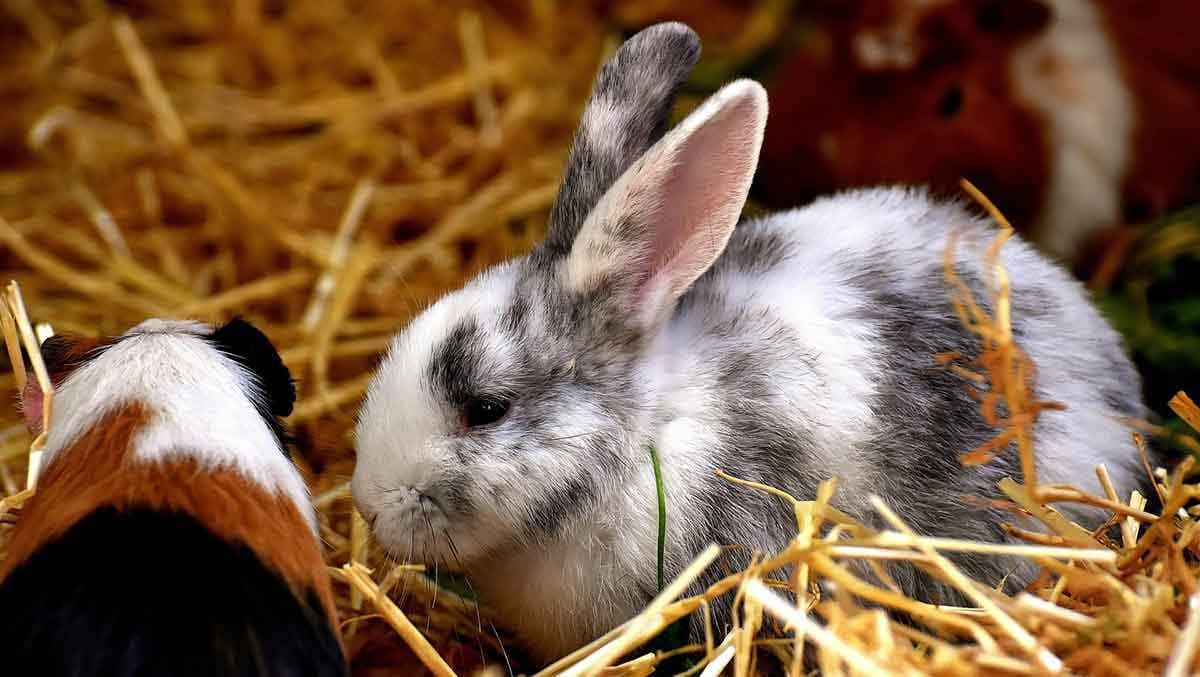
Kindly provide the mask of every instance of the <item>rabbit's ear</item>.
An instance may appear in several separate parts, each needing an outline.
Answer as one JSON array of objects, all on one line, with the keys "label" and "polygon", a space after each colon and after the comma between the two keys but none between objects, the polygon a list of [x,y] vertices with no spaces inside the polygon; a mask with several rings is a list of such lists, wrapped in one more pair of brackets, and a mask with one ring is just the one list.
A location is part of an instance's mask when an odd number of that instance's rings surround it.
[{"label": "rabbit's ear", "polygon": [[539,249],[541,254],[554,258],[566,256],[584,220],[615,180],[665,132],[669,113],[676,91],[692,70],[700,53],[700,40],[689,27],[680,23],[662,23],[644,29],[624,43],[605,64],[598,75],[575,137],[562,184],[550,216],[548,235]]},{"label": "rabbit's ear", "polygon": [[760,84],[743,79],[721,89],[656,144],[614,183],[585,221],[571,249],[565,269],[567,287],[577,294],[612,296],[620,311],[647,329],[667,317],[677,299],[722,253],[744,205],[758,159],[767,113],[767,96]]}]

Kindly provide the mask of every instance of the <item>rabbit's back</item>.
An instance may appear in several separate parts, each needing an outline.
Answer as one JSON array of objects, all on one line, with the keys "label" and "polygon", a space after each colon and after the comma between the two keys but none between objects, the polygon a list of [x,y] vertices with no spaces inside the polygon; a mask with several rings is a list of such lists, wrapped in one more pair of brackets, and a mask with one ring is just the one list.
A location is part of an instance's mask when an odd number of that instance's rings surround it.
[{"label": "rabbit's back", "polygon": [[[741,224],[718,262],[683,299],[669,331],[671,346],[690,346],[674,369],[676,398],[661,415],[669,420],[688,407],[708,409],[690,415],[715,419],[720,441],[706,459],[732,474],[786,489],[801,499],[812,499],[817,483],[834,475],[839,478],[838,504],[866,521],[875,522],[866,497],[877,493],[919,530],[941,536],[999,540],[999,521],[1013,521],[1013,515],[970,499],[998,497],[997,481],[1006,476],[1021,480],[1019,460],[1011,449],[984,466],[963,466],[959,457],[1001,432],[984,423],[975,386],[936,362],[938,354],[955,353],[967,360],[980,355],[980,340],[957,319],[942,265],[950,233],[959,232],[955,269],[988,312],[985,253],[998,231],[957,204],[934,202],[923,191],[878,189],[843,193],[801,209]],[[1065,404],[1067,410],[1043,412],[1035,432],[1041,482],[1069,482],[1097,492],[1093,466],[1104,461],[1124,495],[1141,483],[1136,450],[1119,418],[1144,415],[1139,380],[1116,334],[1090,303],[1082,286],[1015,237],[1002,247],[1002,260],[1012,280],[1012,326],[1015,339],[1037,364],[1036,398]],[[760,508],[781,513],[780,520],[764,520],[744,491],[712,482],[699,494],[709,538],[721,542],[749,542],[767,548],[784,544],[794,531],[786,512],[765,504]],[[960,560],[989,584],[1012,572],[985,558]],[[730,505],[756,515],[748,527],[739,526]],[[900,574],[897,580],[909,590],[920,582]]]}]

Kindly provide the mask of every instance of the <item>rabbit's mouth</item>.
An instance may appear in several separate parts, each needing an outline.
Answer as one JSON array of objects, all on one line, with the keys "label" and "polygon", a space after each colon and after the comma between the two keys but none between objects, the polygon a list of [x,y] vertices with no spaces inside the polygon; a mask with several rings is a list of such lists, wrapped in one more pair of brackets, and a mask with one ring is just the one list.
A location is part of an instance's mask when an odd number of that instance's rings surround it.
[{"label": "rabbit's mouth", "polygon": [[403,487],[390,490],[381,490],[368,501],[360,501],[360,512],[367,521],[376,540],[383,546],[390,558],[403,563],[421,563],[447,571],[459,571],[489,549],[488,536],[495,537],[503,528],[483,528],[456,510],[443,498],[434,493]]},{"label": "rabbit's mouth", "polygon": [[447,530],[448,525],[440,503],[434,498],[410,487],[400,487],[393,489],[381,490],[369,501],[358,502],[371,504],[360,506],[360,511],[368,522],[374,535],[392,557],[406,562],[429,561],[441,554],[442,546],[440,535]]}]

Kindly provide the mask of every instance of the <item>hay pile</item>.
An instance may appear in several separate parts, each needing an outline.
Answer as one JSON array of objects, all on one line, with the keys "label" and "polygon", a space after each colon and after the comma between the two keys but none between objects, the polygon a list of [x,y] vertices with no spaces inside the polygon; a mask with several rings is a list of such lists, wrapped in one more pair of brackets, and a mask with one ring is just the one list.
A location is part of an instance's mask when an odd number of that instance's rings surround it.
[{"label": "hay pile", "polygon": [[[539,237],[582,101],[604,51],[615,44],[595,6],[573,3],[354,2],[233,0],[229,7],[185,2],[165,13],[154,3],[130,2],[117,14],[98,2],[12,1],[0,16],[0,220],[0,279],[20,280],[32,319],[62,331],[94,336],[118,333],[148,316],[187,316],[216,321],[238,312],[267,330],[302,385],[293,423],[301,445],[297,457],[311,478],[356,675],[412,674],[422,664],[435,674],[529,671],[514,645],[472,601],[435,585],[413,567],[388,565],[369,545],[361,520],[353,519],[346,483],[353,467],[347,432],[371,366],[392,332],[429,301],[490,263],[524,251]],[[572,674],[645,675],[670,656],[630,651],[723,591],[738,592],[738,627],[674,653],[696,657],[692,672],[746,674],[773,660],[797,670],[805,641],[827,674],[1032,673],[1062,668],[1091,673],[1189,672],[1200,641],[1197,523],[1190,501],[1200,492],[1190,462],[1158,480],[1166,511],[1149,515],[1136,496],[1089,497],[1069,487],[1004,485],[1013,507],[1045,522],[1049,535],[1012,531],[1030,546],[996,546],[917,537],[882,504],[893,530],[872,532],[829,506],[837,486],[831,481],[814,500],[795,501],[798,538],[785,553],[770,553],[697,599],[677,597],[717,553],[710,549],[637,618],[551,668]],[[1001,397],[1011,418],[997,421],[997,444],[967,457],[976,462],[1013,443],[1029,468],[1033,453],[1027,433],[1044,404],[1031,401],[1026,385],[1031,368],[1008,334],[1006,286],[998,275],[991,318],[954,281],[963,320],[981,335],[983,356],[944,356],[947,364]],[[845,560],[914,559],[969,593],[977,608],[952,609],[921,604],[849,574]],[[1045,568],[1027,594],[1010,599],[967,582],[939,553],[962,549],[1025,554]],[[31,442],[13,410],[0,408],[0,548],[21,504]],[[1086,532],[1046,505],[1048,501],[1081,501],[1111,510],[1123,536],[1118,542]],[[760,45],[773,28],[767,17],[787,2],[763,2],[740,32],[728,30],[731,8],[684,18],[725,28],[730,43]],[[764,574],[786,565],[804,614],[769,589]],[[609,17],[660,18],[672,2],[608,5]],[[923,622],[921,630],[896,623],[862,601],[908,611]],[[1200,410],[1181,396],[1174,409],[1200,430]],[[0,372],[0,389],[10,393],[19,375]],[[816,582],[834,583],[834,597],[820,597]]]}]

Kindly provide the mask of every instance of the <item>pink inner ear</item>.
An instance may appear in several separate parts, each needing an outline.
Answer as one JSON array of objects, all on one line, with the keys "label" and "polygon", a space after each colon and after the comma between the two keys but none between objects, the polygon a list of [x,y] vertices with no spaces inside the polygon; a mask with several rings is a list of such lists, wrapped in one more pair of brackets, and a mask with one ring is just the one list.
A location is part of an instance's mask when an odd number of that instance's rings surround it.
[{"label": "pink inner ear", "polygon": [[740,215],[757,159],[755,100],[741,99],[719,109],[714,116],[685,139],[673,156],[661,189],[656,219],[651,277],[655,283],[666,281],[671,299],[683,293],[720,255]]},{"label": "pink inner ear", "polygon": [[[41,346],[42,358],[54,388],[58,387],[69,374],[96,354],[98,349],[109,343],[101,339],[87,338],[60,334],[47,339]],[[28,429],[35,434],[41,433],[44,405],[44,396],[34,374],[30,371],[27,384],[20,396],[20,408]]]},{"label": "pink inner ear", "polygon": [[585,223],[572,249],[567,269],[572,283],[582,290],[595,291],[603,280],[619,283],[614,286],[634,321],[650,328],[667,317],[679,297],[713,264],[725,247],[744,206],[759,153],[767,111],[766,91],[753,81],[743,80],[728,84],[658,142],[610,188]]},{"label": "pink inner ear", "polygon": [[29,431],[36,436],[42,431],[42,423],[44,396],[37,380],[31,377],[27,383],[21,395],[20,406],[25,423]]}]

